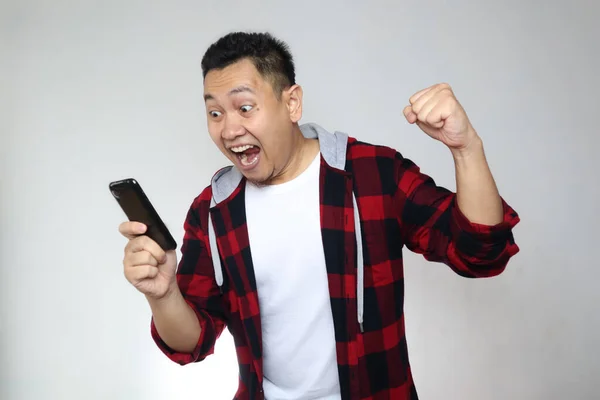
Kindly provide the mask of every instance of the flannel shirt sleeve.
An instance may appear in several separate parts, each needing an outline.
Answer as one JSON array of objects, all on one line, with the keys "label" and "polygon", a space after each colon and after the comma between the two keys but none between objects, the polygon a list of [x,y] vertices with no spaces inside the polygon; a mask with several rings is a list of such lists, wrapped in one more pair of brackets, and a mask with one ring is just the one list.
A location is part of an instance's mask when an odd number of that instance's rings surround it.
[{"label": "flannel shirt sleeve", "polygon": [[500,274],[505,268],[510,258],[519,251],[511,230],[519,221],[519,215],[502,198],[503,220],[497,225],[485,225],[470,222],[459,208],[456,199],[456,194],[443,187],[437,186],[432,178],[422,173],[417,165],[397,152],[395,162],[396,192],[394,196],[395,205],[401,225],[404,242],[408,249],[424,256],[427,260],[446,264],[459,275],[472,278],[494,276]]},{"label": "flannel shirt sleeve", "polygon": [[215,280],[212,262],[208,249],[208,239],[201,227],[197,211],[193,205],[188,212],[184,225],[185,231],[181,249],[182,257],[179,263],[176,277],[178,285],[185,300],[196,315],[200,323],[201,333],[195,348],[191,353],[184,353],[178,352],[169,347],[160,337],[153,320],[151,322],[151,334],[154,341],[161,351],[171,360],[181,365],[201,361],[214,352],[214,347],[217,339],[225,328],[226,322],[222,297]]}]

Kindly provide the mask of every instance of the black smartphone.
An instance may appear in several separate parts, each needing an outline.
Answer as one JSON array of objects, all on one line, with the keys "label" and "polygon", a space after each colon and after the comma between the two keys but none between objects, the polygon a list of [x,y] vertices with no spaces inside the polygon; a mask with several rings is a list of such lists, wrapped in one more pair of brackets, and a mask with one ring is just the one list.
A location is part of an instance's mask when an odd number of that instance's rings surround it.
[{"label": "black smartphone", "polygon": [[149,200],[139,183],[134,178],[130,178],[112,182],[108,185],[111,193],[122,209],[129,220],[143,223],[147,226],[147,230],[145,234],[156,242],[165,251],[176,249],[177,245],[175,240]]}]

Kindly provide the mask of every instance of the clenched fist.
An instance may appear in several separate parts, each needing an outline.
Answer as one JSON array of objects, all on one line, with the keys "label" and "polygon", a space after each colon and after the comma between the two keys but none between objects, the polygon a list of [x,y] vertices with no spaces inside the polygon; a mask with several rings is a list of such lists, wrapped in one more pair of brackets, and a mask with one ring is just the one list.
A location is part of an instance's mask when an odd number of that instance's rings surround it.
[{"label": "clenched fist", "polygon": [[159,299],[163,297],[172,289],[176,286],[176,254],[174,250],[165,252],[158,244],[147,236],[143,235],[146,231],[146,226],[142,223],[126,221],[119,226],[119,232],[129,240],[125,248],[125,253],[123,263],[125,276],[128,281],[141,292],[147,296],[155,299]]},{"label": "clenched fist", "polygon": [[412,124],[416,123],[421,129],[431,137],[442,142],[452,150],[464,151],[476,139],[477,135],[470,122],[465,111],[458,101],[449,85],[441,83],[422,90],[414,94],[409,100],[410,105],[406,106],[403,112],[408,122]]}]

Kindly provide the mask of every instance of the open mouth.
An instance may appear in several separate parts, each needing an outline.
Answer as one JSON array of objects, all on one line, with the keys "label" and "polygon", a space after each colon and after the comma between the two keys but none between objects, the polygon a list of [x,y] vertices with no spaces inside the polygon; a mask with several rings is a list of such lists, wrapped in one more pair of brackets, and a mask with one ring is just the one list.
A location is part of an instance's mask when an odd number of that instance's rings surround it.
[{"label": "open mouth", "polygon": [[260,148],[256,146],[250,145],[242,145],[244,146],[233,147],[229,150],[236,154],[241,165],[245,167],[249,167],[254,165],[258,162],[259,158]]}]

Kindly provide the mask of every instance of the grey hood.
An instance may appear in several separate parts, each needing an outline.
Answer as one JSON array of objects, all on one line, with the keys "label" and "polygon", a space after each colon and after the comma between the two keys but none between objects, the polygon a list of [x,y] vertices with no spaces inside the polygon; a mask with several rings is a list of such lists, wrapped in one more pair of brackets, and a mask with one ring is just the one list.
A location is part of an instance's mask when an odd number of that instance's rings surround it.
[{"label": "grey hood", "polygon": [[[340,132],[330,133],[315,123],[308,123],[300,126],[302,134],[307,138],[319,140],[320,151],[323,158],[328,165],[339,170],[345,170],[348,134]],[[212,194],[211,208],[229,197],[238,186],[243,177],[242,173],[232,165],[222,169],[215,174],[211,182]],[[360,225],[360,219],[356,199],[353,192],[354,215],[357,249],[357,316],[361,331],[363,331],[364,272],[362,239]],[[220,288],[223,282],[223,276],[215,233],[211,219],[209,215],[209,238],[216,281]]]}]

